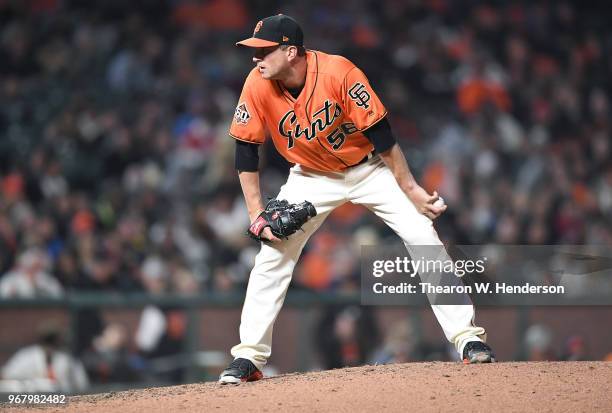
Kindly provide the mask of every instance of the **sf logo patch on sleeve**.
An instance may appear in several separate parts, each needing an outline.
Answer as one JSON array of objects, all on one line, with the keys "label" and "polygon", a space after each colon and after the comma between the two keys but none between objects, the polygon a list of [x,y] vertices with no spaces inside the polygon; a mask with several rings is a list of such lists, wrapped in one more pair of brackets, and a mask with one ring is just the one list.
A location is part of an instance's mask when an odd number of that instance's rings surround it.
[{"label": "sf logo patch on sleeve", "polygon": [[371,96],[365,88],[365,85],[359,82],[357,82],[349,89],[348,94],[351,99],[360,107],[365,110],[369,108],[370,105],[368,103],[371,98]]},{"label": "sf logo patch on sleeve", "polygon": [[251,117],[251,116],[247,109],[246,103],[240,103],[237,107],[235,111],[234,118],[237,124],[242,124],[246,125]]}]

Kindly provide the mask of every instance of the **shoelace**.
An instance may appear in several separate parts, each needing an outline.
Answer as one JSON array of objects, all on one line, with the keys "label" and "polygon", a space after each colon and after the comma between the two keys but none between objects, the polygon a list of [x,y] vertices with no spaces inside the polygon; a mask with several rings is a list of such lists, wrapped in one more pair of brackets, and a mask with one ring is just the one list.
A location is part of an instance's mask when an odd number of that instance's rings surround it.
[{"label": "shoelace", "polygon": [[492,349],[486,344],[481,342],[473,341],[475,342],[471,342],[466,345],[465,353],[464,354],[468,353],[471,351],[487,351],[491,353],[492,355]]},{"label": "shoelace", "polygon": [[486,344],[479,342],[473,342],[475,343],[470,346],[470,349],[475,350],[480,350],[478,351],[486,350],[490,350],[490,349]]},{"label": "shoelace", "polygon": [[244,360],[236,359],[230,363],[229,368],[235,368],[239,370],[243,374],[247,375],[253,372],[255,369],[253,365],[250,361],[246,360]]}]

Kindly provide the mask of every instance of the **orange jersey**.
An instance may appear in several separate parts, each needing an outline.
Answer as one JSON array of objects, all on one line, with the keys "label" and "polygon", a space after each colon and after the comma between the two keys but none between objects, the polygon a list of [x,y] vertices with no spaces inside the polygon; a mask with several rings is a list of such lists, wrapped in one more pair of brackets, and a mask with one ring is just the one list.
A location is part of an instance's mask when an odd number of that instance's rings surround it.
[{"label": "orange jersey", "polygon": [[297,99],[293,98],[279,81],[263,79],[256,67],[251,71],[245,82],[229,133],[235,139],[257,144],[263,144],[267,136],[271,136],[277,151],[290,162],[321,171],[339,171],[358,163],[375,148],[362,133],[385,117],[386,109],[371,87],[364,73],[344,57],[308,50],[307,55],[307,71],[305,84]]}]

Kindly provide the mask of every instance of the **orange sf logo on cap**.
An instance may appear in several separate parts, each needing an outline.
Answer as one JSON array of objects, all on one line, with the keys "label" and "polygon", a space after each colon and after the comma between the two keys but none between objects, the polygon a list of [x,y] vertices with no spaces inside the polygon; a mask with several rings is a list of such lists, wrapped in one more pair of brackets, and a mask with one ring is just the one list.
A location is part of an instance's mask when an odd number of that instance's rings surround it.
[{"label": "orange sf logo on cap", "polygon": [[260,20],[256,25],[254,30],[254,34],[258,32],[261,28],[263,24],[263,21]]}]

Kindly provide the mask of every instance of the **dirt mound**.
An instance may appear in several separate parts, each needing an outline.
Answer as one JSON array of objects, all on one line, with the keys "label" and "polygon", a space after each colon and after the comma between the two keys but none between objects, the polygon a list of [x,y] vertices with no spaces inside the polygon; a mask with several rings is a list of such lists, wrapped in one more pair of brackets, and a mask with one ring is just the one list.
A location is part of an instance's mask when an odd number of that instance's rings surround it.
[{"label": "dirt mound", "polygon": [[612,381],[612,363],[592,362],[499,363],[487,365],[465,365],[454,363],[431,362],[383,366],[368,366],[310,373],[285,375],[237,386],[222,386],[215,383],[203,383],[76,397],[64,408],[44,409],[44,411],[125,413],[140,412],[200,412],[243,412],[302,411],[306,412],[405,411],[502,411],[575,412],[612,411],[612,393],[609,386]]}]

